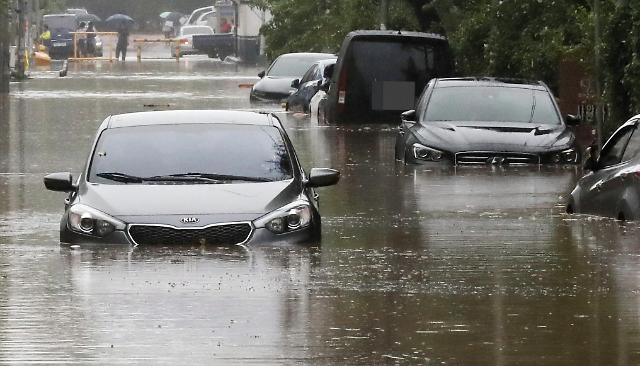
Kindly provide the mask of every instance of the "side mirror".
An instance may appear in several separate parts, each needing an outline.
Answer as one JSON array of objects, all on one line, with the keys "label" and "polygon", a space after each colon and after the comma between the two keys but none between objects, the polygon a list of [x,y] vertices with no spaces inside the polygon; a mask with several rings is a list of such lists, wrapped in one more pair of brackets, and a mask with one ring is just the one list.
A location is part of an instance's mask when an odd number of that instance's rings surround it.
[{"label": "side mirror", "polygon": [[415,110],[409,110],[402,113],[401,114],[401,121],[404,123],[416,123],[416,114]]},{"label": "side mirror", "polygon": [[61,192],[71,192],[76,190],[76,188],[73,184],[72,179],[72,174],[68,172],[62,172],[60,173],[53,173],[48,175],[44,177],[44,181],[45,187],[49,190]]},{"label": "side mirror", "polygon": [[567,114],[565,118],[565,123],[569,126],[574,126],[578,125],[582,122],[580,117],[575,115],[569,114]]},{"label": "side mirror", "polygon": [[337,184],[340,178],[340,172],[336,170],[327,168],[312,168],[310,172],[308,181],[307,186],[312,188],[319,187],[329,186]]},{"label": "side mirror", "polygon": [[291,83],[290,85],[293,89],[294,88],[298,89],[300,85],[300,79],[294,79]]},{"label": "side mirror", "polygon": [[326,79],[331,79],[334,70],[335,64],[331,64],[333,65],[329,65],[323,69],[323,77]]},{"label": "side mirror", "polygon": [[257,76],[260,78],[263,78],[265,75],[265,71],[260,71],[262,72],[259,72]]}]

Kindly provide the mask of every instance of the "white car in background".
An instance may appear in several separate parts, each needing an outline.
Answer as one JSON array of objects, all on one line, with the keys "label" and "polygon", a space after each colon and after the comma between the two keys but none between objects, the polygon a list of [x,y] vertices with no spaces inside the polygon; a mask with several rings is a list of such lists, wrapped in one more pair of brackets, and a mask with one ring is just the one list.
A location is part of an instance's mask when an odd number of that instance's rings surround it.
[{"label": "white car in background", "polygon": [[[180,56],[188,54],[204,53],[194,48],[193,47],[193,35],[213,35],[214,33],[213,29],[209,26],[203,25],[186,25],[181,27],[179,34],[176,38],[179,42],[180,47],[179,48]],[[174,44],[171,48],[171,53],[172,57],[176,57],[176,48]]]}]

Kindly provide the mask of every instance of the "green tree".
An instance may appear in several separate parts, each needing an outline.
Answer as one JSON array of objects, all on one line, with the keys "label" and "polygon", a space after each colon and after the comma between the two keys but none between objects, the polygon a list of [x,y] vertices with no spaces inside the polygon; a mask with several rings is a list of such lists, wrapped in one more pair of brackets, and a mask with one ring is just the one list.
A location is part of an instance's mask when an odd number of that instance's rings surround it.
[{"label": "green tree", "polygon": [[[267,55],[272,59],[281,53],[310,51],[337,52],[343,39],[348,32],[359,29],[378,29],[380,21],[380,2],[369,0],[253,0],[254,5],[264,8],[269,8],[273,16],[272,20],[263,27],[262,31],[267,41]],[[430,9],[421,10],[418,14],[415,9],[421,9],[425,1],[415,1],[395,0],[390,2],[388,29],[420,30],[422,23],[428,24],[430,22],[419,19],[421,14],[429,14]]]}]

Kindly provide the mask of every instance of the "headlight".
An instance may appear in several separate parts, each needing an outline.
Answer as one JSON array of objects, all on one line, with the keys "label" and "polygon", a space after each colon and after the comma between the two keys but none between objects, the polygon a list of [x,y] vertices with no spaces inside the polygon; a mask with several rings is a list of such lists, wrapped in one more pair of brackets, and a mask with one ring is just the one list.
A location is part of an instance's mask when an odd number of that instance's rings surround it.
[{"label": "headlight", "polygon": [[306,227],[310,225],[312,216],[312,210],[310,204],[306,201],[300,200],[274,211],[254,221],[254,226],[257,228],[265,228],[274,233],[279,234],[298,230]]},{"label": "headlight", "polygon": [[575,148],[571,148],[559,152],[553,153],[550,157],[550,162],[556,164],[574,164],[578,163],[579,156],[578,152]]},{"label": "headlight", "polygon": [[120,230],[125,230],[125,224],[118,220],[86,205],[76,204],[69,209],[69,216],[68,225],[71,230],[81,233],[94,236],[103,237],[111,233],[117,229]]},{"label": "headlight", "polygon": [[415,159],[427,161],[438,161],[442,160],[443,156],[443,152],[423,145],[415,142],[412,146],[412,152]]}]

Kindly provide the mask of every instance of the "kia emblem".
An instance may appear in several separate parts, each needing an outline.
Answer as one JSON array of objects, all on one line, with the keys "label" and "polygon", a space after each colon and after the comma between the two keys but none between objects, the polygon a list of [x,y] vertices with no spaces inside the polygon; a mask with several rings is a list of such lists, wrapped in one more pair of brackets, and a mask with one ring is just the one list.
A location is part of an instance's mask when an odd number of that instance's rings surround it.
[{"label": "kia emblem", "polygon": [[194,224],[199,222],[200,221],[199,218],[195,217],[185,217],[180,219],[180,221],[184,224]]}]

